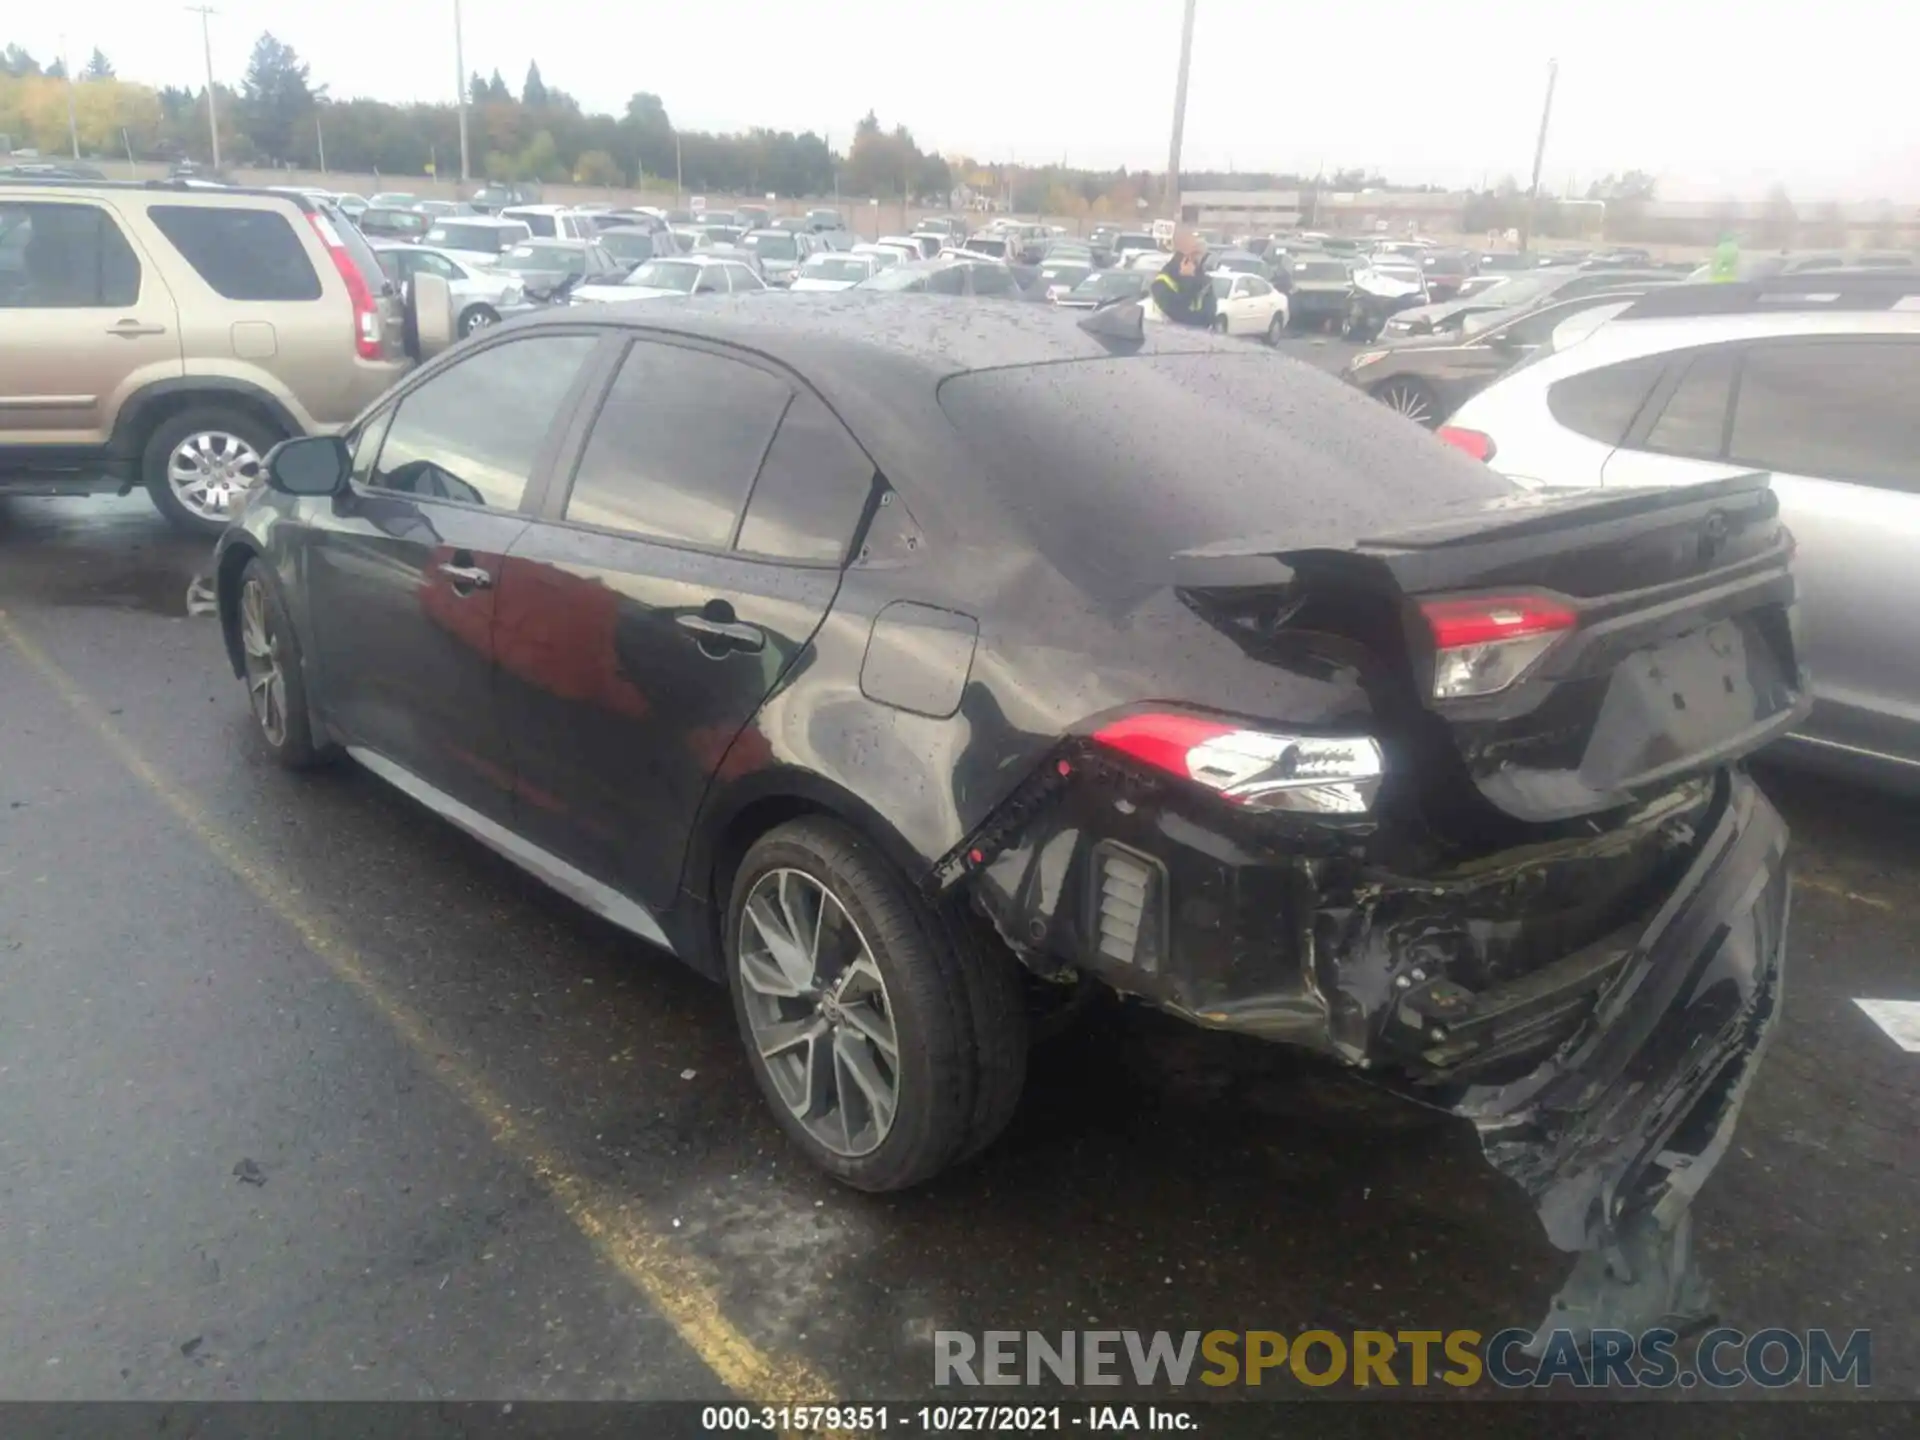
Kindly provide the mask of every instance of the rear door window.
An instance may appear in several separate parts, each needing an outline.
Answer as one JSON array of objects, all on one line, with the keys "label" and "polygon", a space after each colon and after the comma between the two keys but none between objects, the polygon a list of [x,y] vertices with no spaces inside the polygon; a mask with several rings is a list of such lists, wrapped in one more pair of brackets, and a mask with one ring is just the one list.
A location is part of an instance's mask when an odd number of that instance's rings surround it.
[{"label": "rear door window", "polygon": [[322,293],[321,281],[289,217],[277,210],[233,207],[153,205],[146,211],[153,224],[215,293],[229,300],[263,302],[304,302],[318,300]]},{"label": "rear door window", "polygon": [[1912,493],[1920,492],[1920,341],[1852,338],[1758,344],[1747,350],[1733,419],[1729,457],[1739,463],[1794,474],[1854,482]]},{"label": "rear door window", "polygon": [[452,364],[403,396],[388,428],[369,485],[418,497],[502,509],[518,508],[552,426],[563,417],[564,402],[598,337],[586,335],[535,335],[483,348]]},{"label": "rear door window", "polygon": [[1554,419],[1571,430],[1605,444],[1618,445],[1664,370],[1664,357],[1647,357],[1593,370],[1555,382],[1548,389],[1548,407]]},{"label": "rear door window", "polygon": [[1729,404],[1731,400],[1738,359],[1732,348],[1722,348],[1695,354],[1647,435],[1645,447],[1654,451],[1707,459],[1718,458],[1722,453]]},{"label": "rear door window", "polygon": [[730,547],[746,498],[794,391],[785,381],[750,364],[700,350],[639,340],[629,349],[599,411],[576,471],[564,514],[567,520],[670,543],[715,548]]},{"label": "rear door window", "polygon": [[989,265],[972,266],[973,291],[977,295],[1004,295],[1013,293],[1016,288],[1012,272],[1004,267]]},{"label": "rear door window", "polygon": [[98,205],[82,203],[0,202],[0,309],[127,307],[139,301],[142,268],[114,218]]},{"label": "rear door window", "polygon": [[967,267],[960,265],[951,265],[925,274],[925,288],[932,293],[950,295],[964,295],[967,288]]},{"label": "rear door window", "polygon": [[874,484],[876,468],[825,404],[811,394],[801,393],[790,403],[762,466],[743,519],[736,548],[744,552],[808,564],[841,564]]}]

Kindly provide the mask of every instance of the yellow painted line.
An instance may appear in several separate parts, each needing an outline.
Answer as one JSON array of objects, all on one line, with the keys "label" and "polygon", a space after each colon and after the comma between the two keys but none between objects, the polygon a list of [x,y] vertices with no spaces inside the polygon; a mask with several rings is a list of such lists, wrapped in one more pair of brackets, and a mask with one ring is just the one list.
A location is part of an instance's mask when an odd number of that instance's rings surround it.
[{"label": "yellow painted line", "polygon": [[1863,905],[1890,914],[1895,908],[1892,902],[1881,898],[1856,892],[1835,881],[1819,876],[1799,872],[1794,875],[1794,883],[1797,887],[1814,891]]},{"label": "yellow painted line", "polygon": [[569,1220],[644,1297],[727,1387],[743,1398],[770,1405],[831,1402],[835,1387],[800,1361],[769,1355],[726,1318],[706,1269],[695,1259],[680,1253],[620,1196],[578,1174],[465,1062],[447,1051],[430,1026],[363,963],[356,951],[300,901],[297,887],[226,834],[189,795],[151,765],[76,682],[1,610],[0,634],[128,770],[267,908],[293,931],[332,974],[356,991],[482,1123],[493,1141],[535,1178]]}]

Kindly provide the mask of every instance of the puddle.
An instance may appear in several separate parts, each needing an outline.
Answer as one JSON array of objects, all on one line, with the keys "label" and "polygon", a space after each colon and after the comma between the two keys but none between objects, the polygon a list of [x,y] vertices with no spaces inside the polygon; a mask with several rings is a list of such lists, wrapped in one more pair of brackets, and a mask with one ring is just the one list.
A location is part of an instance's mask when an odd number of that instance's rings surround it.
[{"label": "puddle", "polygon": [[0,498],[0,602],[143,612],[177,618],[200,613],[201,581],[210,569],[211,541],[173,532],[143,496],[58,499]]}]

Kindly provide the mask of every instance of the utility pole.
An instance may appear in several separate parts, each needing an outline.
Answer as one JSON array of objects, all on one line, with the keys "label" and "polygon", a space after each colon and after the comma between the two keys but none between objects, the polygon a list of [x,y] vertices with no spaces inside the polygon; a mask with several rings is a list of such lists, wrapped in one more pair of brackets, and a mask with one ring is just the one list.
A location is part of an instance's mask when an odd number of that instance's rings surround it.
[{"label": "utility pole", "polygon": [[327,167],[324,146],[324,135],[320,116],[316,113],[315,120],[316,140],[319,168],[324,176],[327,172]]},{"label": "utility pole", "polygon": [[199,13],[202,22],[210,132],[212,169],[218,173],[220,167],[220,160],[213,64],[211,54],[209,18],[219,12],[210,6],[201,5],[184,7],[191,13]]},{"label": "utility pole", "polygon": [[674,133],[675,155],[676,193],[676,209],[680,204],[683,194],[681,147],[680,138],[676,129]]},{"label": "utility pole", "polygon": [[1179,185],[1180,165],[1191,51],[1195,18],[1196,0],[1185,0],[1183,23],[1166,186],[1166,204],[1170,219],[1177,224],[1180,219]]},{"label": "utility pole", "polygon": [[71,148],[73,158],[78,161],[81,155],[77,130],[77,118],[72,65],[66,49],[64,33],[60,38],[62,68],[66,75],[66,89]]},{"label": "utility pole", "polygon": [[1557,81],[1557,59],[1549,59],[1548,78],[1524,216],[1520,228],[1520,252],[1525,253],[1528,247],[1539,196],[1540,180],[1548,134],[1554,93]]},{"label": "utility pole", "polygon": [[460,0],[455,0],[453,5],[456,60],[460,154],[460,176],[463,184],[471,181],[470,166],[468,111],[469,98],[468,79],[464,65],[463,50],[462,16]]}]

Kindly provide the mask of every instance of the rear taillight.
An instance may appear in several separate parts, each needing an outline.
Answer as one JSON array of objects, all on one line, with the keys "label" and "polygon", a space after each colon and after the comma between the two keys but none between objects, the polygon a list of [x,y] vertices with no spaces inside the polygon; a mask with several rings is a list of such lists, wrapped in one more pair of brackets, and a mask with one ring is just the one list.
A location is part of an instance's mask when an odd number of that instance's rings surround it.
[{"label": "rear taillight", "polygon": [[1496,447],[1492,438],[1482,432],[1454,426],[1442,426],[1436,433],[1440,440],[1460,450],[1472,458],[1484,463],[1490,462],[1496,452]]},{"label": "rear taillight", "polygon": [[1282,810],[1326,814],[1359,814],[1369,810],[1385,767],[1379,744],[1366,736],[1329,737],[1251,730],[1229,722],[1174,712],[1147,712],[1112,720],[1094,732],[1095,742],[1159,770],[1208,788],[1232,803],[1252,810]]},{"label": "rear taillight", "polygon": [[317,211],[308,213],[308,219],[329,253],[348,291],[353,308],[356,351],[361,358],[377,360],[383,358],[380,318],[372,290],[329,220]]},{"label": "rear taillight", "polygon": [[1439,700],[1479,697],[1500,692],[1518,680],[1565,635],[1577,627],[1578,615],[1563,602],[1542,595],[1512,595],[1478,599],[1422,602],[1421,609],[1434,638],[1436,650],[1432,695]]}]

